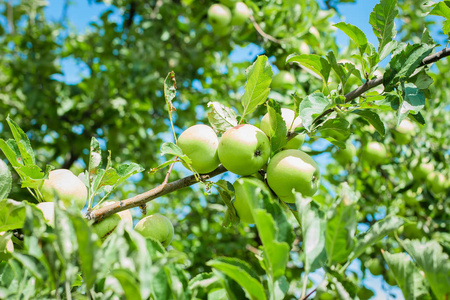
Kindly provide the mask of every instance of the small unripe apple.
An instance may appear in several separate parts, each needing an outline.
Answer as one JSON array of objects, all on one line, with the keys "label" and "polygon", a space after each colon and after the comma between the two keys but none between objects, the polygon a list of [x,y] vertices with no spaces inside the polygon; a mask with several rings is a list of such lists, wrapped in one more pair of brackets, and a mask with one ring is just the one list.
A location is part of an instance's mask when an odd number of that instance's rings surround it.
[{"label": "small unripe apple", "polygon": [[432,162],[429,162],[427,163],[423,161],[417,165],[413,168],[412,173],[415,179],[418,180],[422,180],[427,178],[429,174],[431,174],[434,170],[434,166]]},{"label": "small unripe apple", "polygon": [[249,202],[253,200],[250,198],[254,196],[255,189],[260,189],[260,193],[263,193],[271,197],[270,191],[266,185],[260,180],[256,178],[250,177],[243,177],[236,180],[233,185],[235,192],[235,199],[233,203],[234,206],[241,221],[249,224],[253,224],[254,220]]},{"label": "small unripe apple", "polygon": [[447,180],[445,176],[442,173],[438,172],[433,172],[429,174],[427,178],[427,182],[431,189],[434,193],[439,194],[445,192],[448,186]]},{"label": "small unripe apple", "polygon": [[225,27],[230,25],[231,19],[231,12],[229,8],[221,4],[213,4],[208,10],[208,20],[212,27],[221,28]]},{"label": "small unripe apple", "polygon": [[162,215],[158,214],[154,214],[146,217],[142,219],[137,223],[135,227],[135,231],[136,231],[146,238],[151,238],[160,242],[166,248],[171,242],[173,238],[174,232],[174,228],[172,224],[168,218]]},{"label": "small unripe apple", "polygon": [[237,2],[234,6],[232,13],[232,17],[231,22],[232,25],[239,25],[237,26],[244,24],[248,19],[251,13],[249,9],[245,3],[243,2]]},{"label": "small unripe apple", "polygon": [[295,203],[295,195],[293,191],[301,193],[305,197],[309,197],[314,195],[319,187],[320,183],[320,172],[316,163],[309,155],[302,151],[298,150],[284,150],[273,156],[268,165],[267,172],[267,181],[269,186],[282,201],[289,203]]},{"label": "small unripe apple", "polygon": [[114,214],[106,218],[97,223],[94,223],[92,226],[93,231],[98,235],[98,237],[102,240],[106,239],[116,228],[120,222],[121,220],[120,216],[118,214]]},{"label": "small unripe apple", "polygon": [[415,128],[414,124],[410,121],[404,118],[394,132],[394,137],[397,144],[402,145],[407,144],[410,142],[412,138],[415,134]]},{"label": "small unripe apple", "polygon": [[350,143],[346,143],[346,148],[344,149],[340,149],[340,148],[335,152],[334,152],[333,156],[340,164],[345,166],[353,161],[353,157],[357,156],[356,155],[356,149],[354,145]]},{"label": "small unripe apple", "polygon": [[384,163],[387,157],[387,151],[384,145],[380,143],[376,142],[369,142],[363,149],[363,156],[364,160],[365,160],[371,164],[377,165],[382,164]]},{"label": "small unripe apple", "polygon": [[73,203],[80,209],[84,208],[87,198],[87,189],[83,182],[69,170],[65,169],[57,169],[49,172],[49,178],[45,180],[43,184],[40,189],[40,191],[43,197],[44,201],[49,202],[53,202],[56,196],[62,201],[65,207],[70,207]]},{"label": "small unripe apple", "polygon": [[206,125],[194,125],[185,130],[178,139],[177,144],[192,161],[192,167],[201,174],[210,172],[217,168],[220,163],[217,152],[219,141],[216,134],[212,128]]},{"label": "small unripe apple", "polygon": [[[132,228],[133,224],[133,219],[130,210],[124,210],[112,215],[97,223],[93,223],[93,229],[102,240],[103,240],[115,230],[119,223],[124,223],[126,227]],[[115,202],[110,200],[104,202],[99,205],[99,209]]]},{"label": "small unripe apple", "polygon": [[55,203],[53,202],[42,202],[38,204],[37,203],[37,208],[39,208],[42,212],[45,220],[52,226],[54,226],[55,220],[54,222],[54,217]]},{"label": "small unripe apple", "polygon": [[[299,149],[303,143],[305,138],[305,134],[295,134],[294,131],[297,128],[303,126],[300,117],[295,117],[295,113],[293,110],[285,108],[281,108],[281,114],[282,118],[285,122],[287,130],[287,135],[289,132],[289,139],[286,144],[283,148],[286,149]],[[260,128],[269,138],[272,130],[268,113],[266,113],[261,121]]]},{"label": "small unripe apple", "polygon": [[282,70],[272,78],[271,88],[276,89],[290,89],[295,85],[296,81],[295,77],[290,73],[288,71]]},{"label": "small unripe apple", "polygon": [[371,273],[375,276],[381,275],[383,273],[383,269],[384,269],[379,260],[375,259],[370,259],[367,263],[367,265],[366,265]]},{"label": "small unripe apple", "polygon": [[224,133],[219,142],[218,153],[220,161],[226,169],[238,175],[244,176],[253,174],[263,167],[267,162],[270,155],[270,143],[265,133],[253,125],[246,124],[242,124],[229,129]]}]

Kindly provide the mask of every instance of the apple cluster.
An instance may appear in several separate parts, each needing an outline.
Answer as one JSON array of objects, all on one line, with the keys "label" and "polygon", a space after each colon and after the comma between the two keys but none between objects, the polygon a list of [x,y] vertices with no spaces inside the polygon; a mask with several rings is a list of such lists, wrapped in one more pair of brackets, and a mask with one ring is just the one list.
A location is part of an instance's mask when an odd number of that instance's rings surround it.
[{"label": "apple cluster", "polygon": [[[185,130],[180,136],[177,143],[184,153],[189,156],[192,161],[191,166],[200,173],[208,173],[216,169],[220,163],[230,172],[245,177],[252,176],[260,179],[253,178],[252,181],[259,180],[260,189],[271,191],[268,193],[273,193],[281,200],[288,203],[295,203],[295,192],[299,193],[306,197],[313,196],[319,188],[320,182],[320,174],[318,166],[310,156],[299,149],[303,143],[305,136],[294,132],[295,128],[302,127],[302,121],[292,110],[283,108],[280,113],[287,127],[286,135],[289,139],[283,149],[272,156],[270,140],[272,130],[268,113],[263,117],[259,128],[249,124],[241,124],[228,129],[219,139],[213,129],[206,125],[195,125]],[[249,199],[242,187],[243,181],[239,180],[234,183],[235,193],[235,200],[234,205],[241,221],[252,223],[251,214],[248,203]]]},{"label": "apple cluster", "polygon": [[215,34],[219,36],[224,36],[230,33],[232,26],[239,26],[244,24],[248,19],[251,13],[247,5],[243,2],[239,2],[231,0],[221,0],[222,4],[217,3],[212,5],[208,10],[208,20]]},{"label": "apple cluster", "polygon": [[[45,179],[39,191],[44,202],[39,203],[37,207],[42,211],[44,218],[51,226],[55,226],[55,220],[54,211],[57,204],[63,209],[73,206],[80,210],[85,206],[88,195],[87,188],[83,182],[69,170],[65,169],[50,170],[48,179]],[[174,233],[174,227],[168,218],[158,214],[143,217],[135,226],[135,231],[139,233],[146,238],[150,238],[160,242],[165,248],[171,243]],[[125,226],[132,228],[133,224],[133,220],[130,210],[125,210],[110,216],[99,222],[92,225],[93,230],[102,241],[113,232],[121,222]],[[99,209],[114,202],[114,201],[105,201],[99,205]],[[61,200],[54,203],[55,199]]]}]

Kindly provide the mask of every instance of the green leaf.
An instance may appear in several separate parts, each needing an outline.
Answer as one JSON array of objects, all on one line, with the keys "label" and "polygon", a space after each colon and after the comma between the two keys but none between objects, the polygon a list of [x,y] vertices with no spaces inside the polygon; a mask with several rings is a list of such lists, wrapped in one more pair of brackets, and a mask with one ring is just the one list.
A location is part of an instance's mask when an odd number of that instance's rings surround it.
[{"label": "green leaf", "polygon": [[2,199],[0,202],[0,232],[5,231],[11,230],[19,228],[22,228],[25,220],[25,205],[21,202],[8,199]]},{"label": "green leaf", "polygon": [[239,285],[243,287],[250,298],[257,300],[262,299],[266,299],[265,291],[257,275],[251,268],[247,263],[236,258],[217,257],[216,259],[208,261],[207,265],[220,271],[224,273],[231,278],[236,281]]},{"label": "green leaf", "polygon": [[241,101],[244,111],[242,115],[242,118],[251,113],[260,105],[264,103],[269,95],[270,89],[269,87],[272,79],[273,73],[272,69],[270,65],[266,56],[258,56],[255,62],[246,70],[247,76],[247,82],[245,86],[245,91],[243,97],[242,95]]},{"label": "green leaf", "polygon": [[287,136],[286,137],[287,131],[286,124],[282,117],[281,112],[281,107],[278,103],[271,99],[270,99],[267,106],[268,110],[270,127],[270,132],[269,139],[270,137],[271,147],[272,153],[275,153],[284,146],[285,146],[286,142]]},{"label": "green leaf", "polygon": [[239,218],[238,218],[236,210],[232,202],[234,194],[234,189],[233,185],[229,182],[225,180],[220,180],[216,182],[216,184],[219,188],[217,189],[220,196],[222,200],[225,204],[227,207],[226,217],[223,224],[224,227],[228,227],[232,224],[238,224],[239,222]]},{"label": "green leaf", "polygon": [[442,247],[435,241],[429,241],[424,244],[417,240],[410,241],[409,239],[403,242],[404,248],[424,272],[427,280],[433,292],[437,299],[448,299],[450,296],[450,261],[448,255],[444,253]]},{"label": "green leaf", "polygon": [[319,210],[319,209],[315,203],[301,197],[297,192],[296,197],[296,203],[298,210],[298,214],[301,221],[301,225],[303,240],[302,245],[305,257],[305,271],[307,274],[321,267],[323,267],[327,259],[326,255],[325,242],[326,221],[323,212]]},{"label": "green leaf", "polygon": [[321,93],[314,93],[304,98],[299,107],[299,115],[305,128],[309,131],[311,131],[314,120],[329,108],[333,106],[331,100],[326,97]]},{"label": "green leaf", "polygon": [[403,92],[403,101],[402,101],[398,111],[397,127],[403,119],[407,117],[407,115],[411,112],[415,114],[419,113],[421,109],[425,106],[425,97],[424,93],[412,84],[411,83],[407,83],[402,90]]},{"label": "green leaf", "polygon": [[339,63],[340,64],[337,63],[336,58],[333,51],[329,51],[327,54],[328,61],[333,69],[335,71],[339,78],[343,87],[345,86],[347,79],[347,72],[343,64]]},{"label": "green leaf", "polygon": [[208,113],[208,118],[209,122],[214,130],[219,134],[223,133],[230,128],[234,127],[238,125],[237,116],[236,112],[232,109],[218,102],[209,102],[207,106],[211,108],[211,112]]},{"label": "green leaf", "polygon": [[358,236],[355,246],[350,256],[350,260],[357,258],[369,246],[374,244],[390,233],[396,230],[404,223],[403,219],[395,216],[388,216],[383,219],[379,221],[372,225],[368,231]]},{"label": "green leaf", "polygon": [[166,142],[162,144],[160,149],[161,155],[171,155],[175,156],[180,157],[183,155],[183,152],[181,148],[177,145],[171,142]]},{"label": "green leaf", "polygon": [[139,284],[138,283],[135,279],[133,273],[126,269],[115,269],[110,272],[110,275],[116,278],[119,282],[124,292],[124,295],[125,299],[142,299],[139,288]]},{"label": "green leaf", "polygon": [[358,290],[358,286],[348,277],[342,274],[327,267],[324,267],[325,271],[330,275],[329,277],[331,282],[335,285],[337,294],[338,294],[340,299],[347,299],[345,300],[355,299]]},{"label": "green leaf", "polygon": [[39,188],[45,179],[44,177],[45,175],[41,168],[36,165],[25,165],[27,166],[23,166],[16,168],[16,170],[19,175],[22,179],[21,185],[23,187],[21,188],[28,187],[36,189]]},{"label": "green leaf", "polygon": [[364,53],[368,43],[367,39],[363,31],[361,30],[356,26],[342,22],[340,22],[333,25],[333,26],[341,30],[356,44],[359,49],[361,54]]},{"label": "green leaf", "polygon": [[444,34],[449,35],[450,33],[450,2],[448,1],[443,1],[438,3],[437,3],[430,12],[429,14],[432,15],[441,16],[445,18],[446,19],[443,23],[443,30]]},{"label": "green leaf", "polygon": [[48,274],[47,270],[41,261],[40,261],[35,257],[28,254],[20,253],[18,251],[14,251],[10,254],[18,261],[29,271],[38,282],[42,284],[43,283],[47,280],[48,276]]},{"label": "green leaf", "polygon": [[415,76],[410,77],[409,82],[413,83],[418,89],[423,90],[427,89],[433,82],[433,79],[429,76],[425,70],[421,70],[421,71],[414,75]]},{"label": "green leaf", "polygon": [[390,269],[394,275],[398,285],[402,291],[404,296],[406,300],[421,299],[431,299],[425,278],[420,274],[419,270],[405,253],[399,253],[391,254],[386,251],[382,251],[383,256],[387,263]]},{"label": "green leaf", "polygon": [[5,199],[7,198],[11,190],[12,184],[12,178],[11,173],[8,167],[5,162],[1,159],[0,160],[0,200]]},{"label": "green leaf", "polygon": [[377,131],[383,136],[385,135],[385,126],[384,124],[377,113],[371,110],[355,110],[351,112],[354,113],[360,116],[366,120],[371,124],[372,124]]},{"label": "green leaf", "polygon": [[177,90],[175,75],[176,74],[172,71],[170,72],[169,72],[164,81],[164,93],[165,99],[169,113],[170,114],[172,114],[170,113],[176,109],[173,107],[172,100],[175,98]]},{"label": "green leaf", "polygon": [[178,159],[173,159],[168,161],[167,161],[161,164],[156,167],[149,170],[150,175],[151,174],[157,172],[157,171],[162,169],[172,164],[173,163],[175,163],[179,161]]},{"label": "green leaf", "polygon": [[350,134],[349,127],[349,122],[344,119],[340,118],[336,118],[334,119],[329,119],[322,124],[318,127],[318,131],[320,132],[322,137],[325,138],[334,144],[337,140],[338,146],[343,144],[338,142],[347,140]]},{"label": "green leaf", "polygon": [[434,47],[434,45],[420,44],[409,44],[402,50],[398,52],[394,55],[386,68],[383,78],[383,83],[386,92],[392,91],[397,84],[401,81],[409,78],[420,64],[424,58],[430,54]]},{"label": "green leaf", "polygon": [[397,0],[381,0],[379,4],[375,5],[374,9],[370,15],[369,23],[372,25],[374,34],[378,38],[379,44],[379,53],[381,53],[387,44],[392,41],[396,34],[395,25],[394,21],[398,13]]},{"label": "green leaf", "polygon": [[295,62],[308,69],[315,73],[321,77],[325,84],[328,80],[331,70],[331,66],[327,60],[320,56],[315,54],[303,54],[299,55],[295,54],[291,54],[286,58],[286,63]]},{"label": "green leaf", "polygon": [[16,142],[22,157],[25,165],[30,165],[35,164],[35,155],[28,137],[22,129],[11,119],[10,120],[9,115],[6,119],[12,132],[14,138]]},{"label": "green leaf", "polygon": [[23,160],[21,156],[16,143],[15,140],[11,140],[5,141],[2,139],[0,139],[0,148],[3,152],[6,157],[13,167],[16,168],[22,166],[23,166]]},{"label": "green leaf", "polygon": [[342,187],[340,196],[328,213],[325,236],[326,238],[326,251],[328,259],[328,264],[331,265],[335,263],[341,263],[347,261],[347,260],[353,248],[355,231],[356,233],[357,220],[355,204],[356,196],[354,192],[350,188],[346,182]]},{"label": "green leaf", "polygon": [[76,216],[70,216],[73,225],[75,230],[78,246],[80,266],[84,281],[90,290],[93,286],[97,278],[96,255],[98,252],[99,244],[98,246],[99,241],[92,239],[96,236],[93,235],[90,227],[85,220],[80,217]]}]

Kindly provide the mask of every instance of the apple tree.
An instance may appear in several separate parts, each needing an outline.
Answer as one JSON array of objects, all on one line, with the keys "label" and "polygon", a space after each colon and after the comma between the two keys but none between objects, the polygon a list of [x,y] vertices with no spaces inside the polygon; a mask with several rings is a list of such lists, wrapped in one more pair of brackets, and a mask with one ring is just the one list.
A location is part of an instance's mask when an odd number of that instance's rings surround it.
[{"label": "apple tree", "polygon": [[[196,1],[137,1],[133,0],[91,1],[91,5],[105,5],[105,9],[85,32],[77,32],[69,23],[70,1],[65,2],[60,19],[49,18],[45,0],[0,3],[0,72],[0,150],[0,299],[313,299],[369,299],[375,294],[366,284],[375,276],[381,276],[386,294],[401,291],[405,299],[447,299],[450,295],[449,225],[450,201],[450,138],[449,65],[450,2],[431,3],[420,0],[380,0],[368,17],[377,45],[359,27],[339,20],[343,1]],[[78,81],[70,82],[65,75],[66,62],[85,70]],[[336,45],[337,33],[348,36],[348,48]]]}]

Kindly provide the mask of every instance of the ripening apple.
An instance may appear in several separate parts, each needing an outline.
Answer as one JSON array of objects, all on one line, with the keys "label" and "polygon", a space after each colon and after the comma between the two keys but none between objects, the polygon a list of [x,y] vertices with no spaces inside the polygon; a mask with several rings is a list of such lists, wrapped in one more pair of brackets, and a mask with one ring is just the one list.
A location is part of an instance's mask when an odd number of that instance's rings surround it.
[{"label": "ripening apple", "polygon": [[295,85],[296,81],[295,77],[290,73],[288,71],[282,70],[272,78],[271,88],[276,89],[290,89]]},{"label": "ripening apple", "polygon": [[269,186],[282,201],[289,203],[295,203],[295,195],[293,191],[301,193],[305,197],[309,197],[314,195],[318,189],[320,184],[320,172],[317,164],[309,155],[302,151],[290,149],[282,151],[273,156],[269,162],[267,169],[267,181]]},{"label": "ripening apple", "polygon": [[435,171],[435,172],[430,173],[427,177],[427,182],[431,189],[434,193],[439,194],[445,192],[448,186],[447,180],[444,174]]},{"label": "ripening apple", "polygon": [[213,4],[208,10],[208,18],[210,25],[213,27],[220,28],[228,27],[231,21],[231,12],[229,8],[221,4]]},{"label": "ripening apple", "polygon": [[220,162],[219,160],[217,151],[219,142],[217,135],[212,128],[206,125],[194,125],[185,130],[178,139],[177,144],[192,161],[191,165],[195,170],[201,174],[210,172],[217,168]]},{"label": "ripening apple", "polygon": [[352,143],[348,142],[347,144],[346,142],[346,148],[344,149],[339,148],[336,152],[333,153],[333,157],[342,165],[344,166],[352,162],[354,157],[356,156],[356,149],[354,145]]},{"label": "ripening apple", "polygon": [[245,23],[248,19],[251,13],[247,5],[243,2],[237,2],[234,6],[233,10],[232,11],[232,15],[231,24],[234,25],[241,25]]},{"label": "ripening apple", "polygon": [[399,125],[394,132],[394,137],[397,144],[401,145],[408,144],[411,140],[412,138],[415,134],[415,125],[410,121],[406,119],[405,119],[401,121]]},{"label": "ripening apple", "polygon": [[41,210],[43,214],[45,220],[52,226],[54,226],[54,218],[55,202],[42,202],[38,204],[37,203],[37,208]]},{"label": "ripening apple", "polygon": [[253,125],[247,124],[242,124],[229,129],[224,133],[219,142],[218,153],[219,159],[220,161],[226,169],[238,175],[244,176],[253,174],[263,167],[267,162],[270,155],[270,143],[265,133]]},{"label": "ripening apple", "polygon": [[83,208],[86,202],[87,198],[87,189],[83,182],[69,170],[65,169],[57,169],[49,172],[49,178],[45,180],[43,184],[40,189],[42,195],[45,202],[53,202],[56,196],[62,201],[65,207],[70,207],[74,203],[79,209]]},{"label": "ripening apple", "polygon": [[434,166],[432,162],[428,162],[428,163],[423,160],[422,161],[412,169],[412,173],[415,179],[418,180],[422,180],[427,178],[434,170]]},{"label": "ripening apple", "polygon": [[[299,127],[302,127],[302,121],[298,115],[295,119],[295,113],[293,110],[285,108],[281,108],[281,115],[286,124],[287,132],[289,139],[283,149],[299,149],[303,143],[305,138],[305,134],[298,134],[294,133],[294,130]],[[269,113],[266,113],[261,121],[260,129],[270,138],[272,128],[270,122],[269,117]]]},{"label": "ripening apple", "polygon": [[369,162],[371,164],[377,165],[382,164],[384,163],[387,157],[387,151],[384,145],[378,142],[370,142],[363,148],[363,152],[362,155],[365,161]]},{"label": "ripening apple", "polygon": [[250,199],[255,195],[254,191],[259,188],[261,193],[271,196],[270,190],[268,188],[264,183],[264,182],[256,178],[250,177],[241,177],[235,181],[233,185],[235,192],[235,199],[233,204],[240,219],[240,221],[250,224],[254,224],[254,220],[249,202],[253,200]]},{"label": "ripening apple", "polygon": [[172,224],[168,218],[162,215],[158,214],[154,214],[146,217],[142,219],[137,223],[135,227],[135,231],[136,231],[146,238],[151,238],[160,242],[166,248],[171,242],[173,238],[174,232],[174,228]]}]

